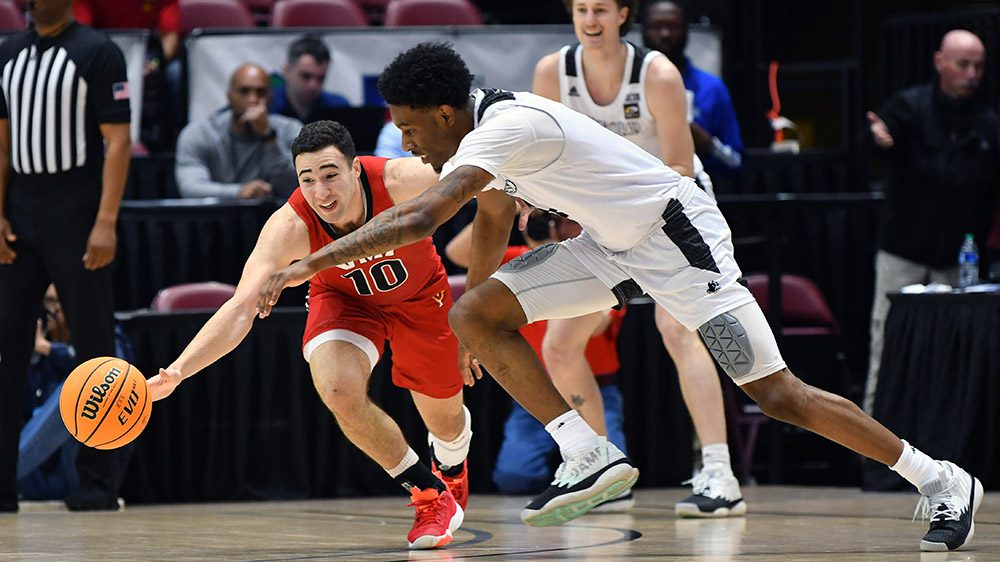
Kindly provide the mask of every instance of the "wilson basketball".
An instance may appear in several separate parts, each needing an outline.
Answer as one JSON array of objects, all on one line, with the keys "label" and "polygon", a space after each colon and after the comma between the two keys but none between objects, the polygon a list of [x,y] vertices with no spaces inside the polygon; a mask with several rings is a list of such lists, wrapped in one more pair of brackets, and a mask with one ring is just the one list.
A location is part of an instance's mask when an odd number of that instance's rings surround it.
[{"label": "wilson basketball", "polygon": [[65,381],[60,396],[60,412],[64,423],[71,434],[79,441],[87,446],[99,449],[114,449],[125,445],[132,441],[143,431],[150,417],[151,403],[145,378],[135,367],[123,360],[111,357],[99,357],[86,361],[75,368]]}]

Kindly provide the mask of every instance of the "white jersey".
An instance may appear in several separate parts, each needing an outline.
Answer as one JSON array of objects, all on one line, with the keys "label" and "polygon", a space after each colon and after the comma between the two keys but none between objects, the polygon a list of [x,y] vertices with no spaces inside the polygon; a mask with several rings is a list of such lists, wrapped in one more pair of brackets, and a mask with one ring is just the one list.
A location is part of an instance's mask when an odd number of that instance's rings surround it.
[{"label": "white jersey", "polygon": [[565,215],[577,221],[598,243],[612,251],[621,251],[632,247],[663,225],[662,215],[669,199],[677,199],[682,204],[687,203],[687,190],[677,191],[683,178],[656,157],[597,124],[594,120],[559,103],[530,93],[491,89],[474,91],[474,129],[463,138],[457,151],[444,168],[445,175],[459,166],[469,165],[481,168],[496,177],[485,189],[500,189],[536,207]]},{"label": "white jersey", "polygon": [[[624,40],[627,52],[621,87],[615,99],[606,105],[599,105],[593,99],[587,87],[582,70],[582,47],[578,44],[565,46],[559,50],[559,83],[560,101],[567,106],[592,118],[609,130],[626,138],[658,158],[662,158],[656,127],[656,122],[648,107],[645,89],[647,71],[653,60],[664,55],[657,51],[644,49]],[[695,153],[692,173],[710,194],[712,185],[699,157]],[[687,120],[689,124],[693,119],[690,95],[689,94]]]}]

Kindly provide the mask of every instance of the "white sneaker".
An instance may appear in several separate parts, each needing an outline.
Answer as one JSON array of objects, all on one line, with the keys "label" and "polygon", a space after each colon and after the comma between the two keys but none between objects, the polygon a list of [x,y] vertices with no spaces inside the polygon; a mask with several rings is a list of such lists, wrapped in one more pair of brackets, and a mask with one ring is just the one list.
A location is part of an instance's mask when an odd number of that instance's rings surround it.
[{"label": "white sneaker", "polygon": [[715,518],[719,517],[742,516],[747,512],[747,506],[743,500],[738,481],[729,469],[709,468],[703,470],[690,480],[684,482],[684,484],[692,483],[694,493],[675,505],[675,512],[682,517]]},{"label": "white sneaker", "polygon": [[546,526],[562,524],[582,515],[596,506],[629,490],[638,479],[639,471],[624,454],[604,437],[599,437],[597,445],[577,452],[565,459],[556,471],[555,478],[549,488],[525,507],[521,514],[522,522],[532,526]]},{"label": "white sneaker", "polygon": [[956,550],[969,543],[975,534],[974,516],[980,505],[984,494],[982,483],[967,472],[951,462],[939,461],[940,466],[939,479],[921,487],[923,496],[918,502],[914,517],[919,513],[923,519],[930,517],[930,529],[921,541],[921,551],[943,551]]}]

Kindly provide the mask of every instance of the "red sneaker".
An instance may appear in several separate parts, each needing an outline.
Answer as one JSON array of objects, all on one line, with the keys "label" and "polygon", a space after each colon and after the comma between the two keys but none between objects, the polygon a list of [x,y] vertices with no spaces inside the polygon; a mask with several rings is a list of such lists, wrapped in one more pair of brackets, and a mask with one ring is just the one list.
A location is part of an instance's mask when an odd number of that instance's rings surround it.
[{"label": "red sneaker", "polygon": [[464,511],[467,506],[469,494],[468,469],[468,458],[463,463],[461,474],[453,477],[445,476],[437,467],[433,459],[431,460],[432,473],[445,483],[448,489]]},{"label": "red sneaker", "polygon": [[464,512],[450,492],[446,491],[440,493],[435,489],[431,488],[424,490],[413,488],[411,492],[411,505],[416,508],[414,524],[408,535],[409,549],[429,549],[442,547],[450,543],[453,538],[453,532],[458,529],[464,519]]}]

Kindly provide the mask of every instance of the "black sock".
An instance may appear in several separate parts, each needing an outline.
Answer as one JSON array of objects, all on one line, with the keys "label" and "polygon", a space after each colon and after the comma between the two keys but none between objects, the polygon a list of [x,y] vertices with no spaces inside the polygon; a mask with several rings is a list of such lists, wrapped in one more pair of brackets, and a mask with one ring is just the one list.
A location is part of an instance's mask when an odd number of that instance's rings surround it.
[{"label": "black sock", "polygon": [[418,462],[404,471],[393,479],[405,488],[404,489],[409,490],[414,487],[420,490],[425,490],[432,487],[440,492],[447,490],[445,484],[438,478],[422,462]]}]

